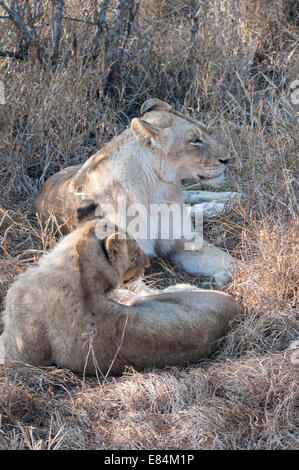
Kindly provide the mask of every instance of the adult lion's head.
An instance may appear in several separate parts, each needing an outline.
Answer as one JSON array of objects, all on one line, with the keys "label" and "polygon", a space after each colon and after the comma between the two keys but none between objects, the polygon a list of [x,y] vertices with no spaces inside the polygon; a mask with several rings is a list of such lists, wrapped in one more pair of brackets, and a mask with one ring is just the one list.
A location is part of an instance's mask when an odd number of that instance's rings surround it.
[{"label": "adult lion's head", "polygon": [[181,179],[192,177],[198,178],[204,182],[216,183],[222,180],[225,170],[226,165],[230,158],[228,149],[214,138],[205,126],[200,122],[194,119],[187,117],[171,108],[171,106],[164,102],[154,98],[146,101],[141,108],[141,119],[134,118],[131,123],[131,128],[137,139],[141,145],[149,147],[154,151],[165,157],[165,164],[169,163],[178,175],[180,173]]}]

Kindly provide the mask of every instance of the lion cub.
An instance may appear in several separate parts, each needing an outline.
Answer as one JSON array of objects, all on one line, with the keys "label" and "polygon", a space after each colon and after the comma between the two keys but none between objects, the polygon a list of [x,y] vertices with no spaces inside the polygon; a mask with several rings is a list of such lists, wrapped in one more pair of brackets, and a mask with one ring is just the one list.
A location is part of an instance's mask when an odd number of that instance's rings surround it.
[{"label": "lion cub", "polygon": [[186,364],[208,356],[212,350],[213,343],[224,334],[228,322],[240,309],[232,297],[221,292],[206,291],[194,288],[173,288],[169,291],[132,299],[130,305],[121,305],[108,296],[121,282],[141,275],[150,262],[133,239],[120,239],[118,232],[100,241],[96,235],[97,219],[86,222],[59,242],[52,252],[43,256],[38,263],[19,276],[8,291],[4,316],[5,327],[1,339],[5,359],[19,360],[34,365],[57,365],[82,373],[95,374],[98,369],[103,373],[119,374],[129,365],[141,370],[147,367]]}]

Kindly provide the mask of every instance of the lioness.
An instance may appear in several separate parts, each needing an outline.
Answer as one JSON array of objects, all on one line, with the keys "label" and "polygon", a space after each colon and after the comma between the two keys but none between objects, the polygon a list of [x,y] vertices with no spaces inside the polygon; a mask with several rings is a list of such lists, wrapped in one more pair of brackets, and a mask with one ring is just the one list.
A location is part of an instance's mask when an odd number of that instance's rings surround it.
[{"label": "lioness", "polygon": [[[146,213],[140,216],[140,226],[146,226],[151,205],[159,203],[183,205],[183,195],[181,180],[185,178],[196,177],[203,181],[215,181],[222,178],[229,159],[228,150],[214,139],[203,124],[171,109],[170,105],[157,99],[150,99],[144,103],[141,109],[142,119],[136,118],[132,119],[130,127],[81,165],[66,168],[48,179],[36,201],[36,207],[40,216],[45,219],[52,213],[72,230],[76,224],[76,209],[83,198],[91,198],[103,207],[112,207],[104,212],[105,217],[123,230],[127,229],[119,218],[119,207],[125,204],[125,210],[138,204],[145,208]],[[184,234],[178,239],[162,238],[159,222],[152,221],[151,235],[143,239],[135,237],[139,245],[148,256],[162,255],[167,256],[176,264],[187,272],[211,277],[220,289],[231,279],[231,273],[236,265],[236,261],[226,253],[204,241],[202,248],[196,251],[184,250]]]},{"label": "lioness", "polygon": [[4,359],[24,361],[33,365],[58,365],[81,373],[94,374],[99,370],[103,373],[120,374],[127,365],[139,369],[189,363],[209,355],[213,349],[215,341],[224,334],[228,322],[240,309],[232,297],[221,292],[178,287],[177,291],[141,297],[131,297],[130,306],[117,303],[109,296],[122,280],[140,275],[148,264],[148,259],[133,239],[121,239],[118,233],[99,241],[96,235],[97,219],[86,222],[59,242],[52,252],[43,256],[35,267],[31,267],[17,278],[8,291],[4,316],[4,331],[0,339],[0,350],[4,350]]}]

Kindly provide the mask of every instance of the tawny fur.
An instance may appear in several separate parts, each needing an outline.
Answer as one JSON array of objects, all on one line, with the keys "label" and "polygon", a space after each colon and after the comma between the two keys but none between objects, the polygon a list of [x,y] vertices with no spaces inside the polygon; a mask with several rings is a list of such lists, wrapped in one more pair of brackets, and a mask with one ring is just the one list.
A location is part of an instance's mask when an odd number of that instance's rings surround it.
[{"label": "tawny fur", "polygon": [[[105,217],[125,231],[127,227],[121,226],[118,217],[120,204],[124,203],[126,208],[136,203],[142,205],[148,213],[151,204],[183,204],[182,179],[192,177],[212,181],[223,177],[225,165],[229,159],[228,150],[211,135],[202,123],[194,119],[188,118],[172,109],[168,104],[156,99],[149,99],[141,108],[142,119],[134,118],[129,128],[89,159],[82,165],[66,168],[48,179],[36,201],[37,210],[42,219],[48,218],[51,213],[71,231],[76,225],[76,211],[82,199],[92,199],[102,207],[107,204],[108,209],[104,213]],[[148,256],[162,255],[170,257],[174,263],[189,273],[194,273],[213,278],[217,287],[221,287],[231,279],[231,272],[236,268],[236,261],[225,252],[205,242],[203,247],[200,251],[185,253],[183,235],[180,240],[162,239],[159,224],[151,220],[151,236],[144,239],[135,238],[142,249]],[[141,217],[140,226],[146,226],[146,215]]]},{"label": "tawny fur", "polygon": [[206,291],[186,286],[176,287],[156,295],[132,296],[127,306],[117,303],[109,296],[123,279],[129,279],[143,273],[143,268],[148,265],[148,258],[133,240],[110,236],[104,243],[95,236],[97,219],[85,223],[58,243],[52,252],[43,256],[35,267],[31,267],[17,278],[8,291],[4,316],[5,325],[3,334],[0,338],[6,359],[16,360],[35,365],[56,365],[80,372],[95,374],[97,365],[103,373],[119,374],[128,366],[138,369],[191,363],[210,355],[217,340],[224,334],[228,323],[240,310],[232,296],[216,291]]}]

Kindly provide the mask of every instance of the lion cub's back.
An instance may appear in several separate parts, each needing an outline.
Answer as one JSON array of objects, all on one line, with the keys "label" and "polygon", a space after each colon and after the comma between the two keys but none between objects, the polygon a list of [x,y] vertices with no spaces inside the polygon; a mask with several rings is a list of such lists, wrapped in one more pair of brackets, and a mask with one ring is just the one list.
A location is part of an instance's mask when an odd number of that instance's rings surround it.
[{"label": "lion cub's back", "polygon": [[206,290],[193,287],[188,287],[177,285],[165,290],[160,293],[152,295],[140,296],[131,300],[129,305],[139,310],[153,314],[157,314],[159,318],[163,317],[166,322],[171,322],[175,313],[183,319],[183,317],[189,322],[196,321],[200,318],[211,318],[213,316],[220,324],[224,324],[241,312],[241,308],[231,295],[218,291]]}]

